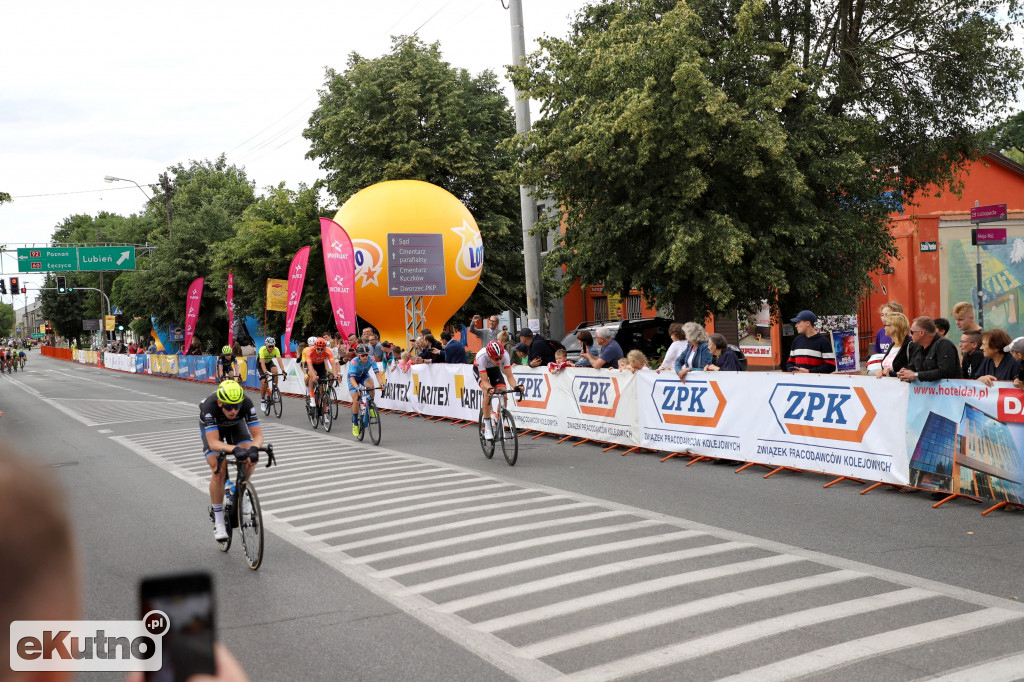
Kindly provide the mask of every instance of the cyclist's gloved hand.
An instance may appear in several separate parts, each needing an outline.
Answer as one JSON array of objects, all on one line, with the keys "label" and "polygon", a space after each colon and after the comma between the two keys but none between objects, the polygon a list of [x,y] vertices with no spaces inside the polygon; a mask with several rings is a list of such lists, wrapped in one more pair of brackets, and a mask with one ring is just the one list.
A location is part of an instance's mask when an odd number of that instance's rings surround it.
[{"label": "cyclist's gloved hand", "polygon": [[248,452],[248,456],[251,462],[254,464],[258,463],[259,459],[259,448],[256,446],[250,446]]},{"label": "cyclist's gloved hand", "polygon": [[520,384],[515,387],[515,391],[521,394],[524,394],[525,390],[524,386]]}]

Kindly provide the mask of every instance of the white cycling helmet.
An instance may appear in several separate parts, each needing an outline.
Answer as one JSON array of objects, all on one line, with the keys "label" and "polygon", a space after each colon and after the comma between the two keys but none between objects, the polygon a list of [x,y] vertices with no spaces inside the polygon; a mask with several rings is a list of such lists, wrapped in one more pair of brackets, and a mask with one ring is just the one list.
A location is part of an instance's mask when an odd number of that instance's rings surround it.
[{"label": "white cycling helmet", "polygon": [[307,340],[307,344],[308,346],[312,346],[314,345],[317,338],[317,337],[313,336],[309,336]]}]

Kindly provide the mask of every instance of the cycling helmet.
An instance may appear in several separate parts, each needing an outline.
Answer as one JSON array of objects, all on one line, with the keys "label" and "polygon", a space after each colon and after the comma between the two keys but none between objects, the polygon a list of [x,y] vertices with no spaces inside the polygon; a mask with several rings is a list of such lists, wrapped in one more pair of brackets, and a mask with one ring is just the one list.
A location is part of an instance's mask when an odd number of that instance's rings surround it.
[{"label": "cycling helmet", "polygon": [[232,349],[231,346],[226,345],[224,346],[223,346],[221,350],[222,354],[226,355],[230,355],[232,353]]},{"label": "cycling helmet", "polygon": [[267,337],[265,340],[265,345],[270,348],[271,348],[275,347],[276,343],[274,337]]},{"label": "cycling helmet", "polygon": [[310,346],[314,346],[317,340],[317,337],[311,336],[307,338],[307,345]]},{"label": "cycling helmet", "polygon": [[314,345],[317,350],[323,350],[327,348],[327,340],[321,337],[314,340]]},{"label": "cycling helmet", "polygon": [[366,344],[359,344],[356,349],[356,355],[369,355],[371,351],[369,346]]},{"label": "cycling helmet", "polygon": [[487,344],[486,349],[487,354],[492,360],[496,361],[501,358],[503,351],[501,344],[497,341],[492,341]]},{"label": "cycling helmet", "polygon": [[244,398],[244,392],[241,386],[235,380],[225,380],[220,383],[216,394],[219,402],[223,404],[232,405],[240,404]]}]

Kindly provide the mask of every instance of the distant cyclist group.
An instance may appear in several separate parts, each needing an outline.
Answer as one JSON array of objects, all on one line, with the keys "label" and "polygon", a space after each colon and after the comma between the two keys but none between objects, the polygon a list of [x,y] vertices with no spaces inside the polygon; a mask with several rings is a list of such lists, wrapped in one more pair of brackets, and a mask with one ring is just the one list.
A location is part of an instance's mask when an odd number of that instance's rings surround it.
[{"label": "distant cyclist group", "polygon": [[27,359],[26,349],[30,347],[28,342],[14,338],[0,340],[0,372],[12,373],[24,369]]}]

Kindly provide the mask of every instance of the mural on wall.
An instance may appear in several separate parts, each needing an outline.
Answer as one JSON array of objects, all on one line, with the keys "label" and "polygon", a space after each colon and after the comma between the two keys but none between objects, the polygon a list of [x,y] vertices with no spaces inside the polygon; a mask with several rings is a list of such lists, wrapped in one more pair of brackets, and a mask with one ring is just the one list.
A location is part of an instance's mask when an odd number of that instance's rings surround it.
[{"label": "mural on wall", "polygon": [[[1024,238],[1012,237],[1007,239],[1007,245],[987,246],[981,247],[982,286],[985,297],[983,326],[987,329],[1001,328],[1007,331],[1011,338],[1024,335],[1024,306],[1022,302],[1024,275]],[[948,271],[944,273],[950,309],[956,302],[965,301],[975,303],[977,299],[976,280],[977,247],[971,245],[970,239],[953,239],[946,242],[948,250]],[[959,330],[951,323],[950,338],[955,342],[959,340]],[[951,313],[947,310],[942,314],[953,323]]]}]

